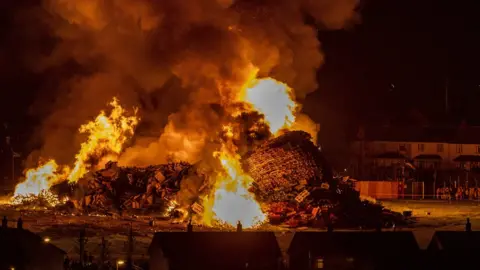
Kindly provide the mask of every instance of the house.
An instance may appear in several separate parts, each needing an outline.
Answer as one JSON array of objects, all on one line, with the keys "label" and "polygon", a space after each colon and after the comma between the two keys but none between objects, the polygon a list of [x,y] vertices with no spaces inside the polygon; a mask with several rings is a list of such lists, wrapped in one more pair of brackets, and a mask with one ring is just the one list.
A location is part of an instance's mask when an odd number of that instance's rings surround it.
[{"label": "house", "polygon": [[231,270],[240,269],[276,270],[282,268],[282,255],[275,236],[273,232],[158,232],[154,236],[149,249],[150,260],[149,265],[149,269],[153,270],[220,269],[227,269]]},{"label": "house", "polygon": [[12,228],[0,228],[0,241],[1,245],[0,252],[0,269],[21,269],[44,270],[64,270],[64,258],[66,253],[64,251],[49,243],[39,236],[27,230]]},{"label": "house", "polygon": [[416,240],[412,232],[403,232],[296,232],[288,251],[290,269],[302,270],[303,269],[333,269],[337,270],[348,269],[412,269],[418,259],[420,254],[420,250]]},{"label": "house", "polygon": [[433,236],[431,242],[427,248],[428,260],[428,265],[435,269],[456,269],[464,267],[470,268],[473,265],[478,264],[478,258],[476,257],[480,250],[480,231],[437,231]]},{"label": "house", "polygon": [[362,174],[368,174],[373,167],[375,172],[380,168],[400,166],[404,166],[406,162],[411,162],[418,169],[442,170],[459,168],[469,170],[480,167],[480,127],[395,127],[385,126],[383,127],[371,127],[363,129],[358,133],[357,137],[353,139],[352,150],[356,158],[355,162],[356,172]]}]

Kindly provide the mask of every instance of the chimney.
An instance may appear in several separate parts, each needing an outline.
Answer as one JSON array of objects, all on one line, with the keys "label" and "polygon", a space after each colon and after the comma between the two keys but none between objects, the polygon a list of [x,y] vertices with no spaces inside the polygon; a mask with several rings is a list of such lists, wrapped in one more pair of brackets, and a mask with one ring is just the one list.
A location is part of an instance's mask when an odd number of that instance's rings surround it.
[{"label": "chimney", "polygon": [[470,220],[471,219],[467,218],[467,221],[465,226],[466,232],[471,232],[472,230]]},{"label": "chimney", "polygon": [[6,216],[4,216],[2,222],[2,228],[8,228],[8,221]]},{"label": "chimney", "polygon": [[242,225],[240,221],[238,221],[237,226],[237,232],[242,232]]},{"label": "chimney", "polygon": [[188,224],[187,227],[187,232],[193,232],[193,226],[191,222],[193,220],[190,219]]},{"label": "chimney", "polygon": [[19,219],[17,221],[17,229],[23,229],[23,221],[21,217],[19,217]]}]

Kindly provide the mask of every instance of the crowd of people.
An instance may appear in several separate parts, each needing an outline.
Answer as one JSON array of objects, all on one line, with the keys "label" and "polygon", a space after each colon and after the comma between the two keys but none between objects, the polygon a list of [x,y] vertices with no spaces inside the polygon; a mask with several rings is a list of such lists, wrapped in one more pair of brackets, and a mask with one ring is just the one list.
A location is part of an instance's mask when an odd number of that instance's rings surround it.
[{"label": "crowd of people", "polygon": [[436,199],[451,200],[476,200],[480,199],[480,188],[478,187],[467,187],[460,186],[456,187],[440,187],[436,189]]}]

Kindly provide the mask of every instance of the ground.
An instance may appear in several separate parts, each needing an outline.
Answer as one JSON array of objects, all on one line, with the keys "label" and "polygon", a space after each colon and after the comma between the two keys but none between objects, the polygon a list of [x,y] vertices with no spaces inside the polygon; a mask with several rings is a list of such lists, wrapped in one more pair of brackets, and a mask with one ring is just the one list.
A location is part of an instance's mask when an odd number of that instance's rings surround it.
[{"label": "ground", "polygon": [[[150,226],[148,217],[135,216],[125,217],[97,216],[93,215],[89,216],[57,215],[53,212],[43,211],[21,211],[13,209],[0,209],[0,215],[8,217],[11,222],[8,226],[17,226],[14,222],[21,214],[24,221],[24,228],[35,232],[44,237],[50,238],[52,243],[63,249],[72,257],[78,253],[78,246],[77,242],[80,230],[86,226],[88,242],[86,246],[87,251],[97,257],[100,252],[101,237],[105,237],[110,244],[110,249],[113,259],[124,258],[128,229],[131,223],[135,236],[135,258],[147,257],[147,250],[153,235],[155,231],[178,231],[185,230],[185,224],[173,224],[169,221],[159,221],[154,226]],[[413,230],[421,248],[426,248],[435,230],[464,230],[467,216],[471,221],[473,230],[480,230],[480,203],[469,201],[452,201],[414,200],[382,201],[386,208],[401,212],[408,210],[412,211],[417,221],[413,227],[397,229],[402,230]],[[267,226],[261,229],[275,231],[282,250],[286,251],[295,231],[304,230],[310,230],[306,228],[291,230],[278,227]],[[208,230],[207,228],[195,227],[194,230]]]}]

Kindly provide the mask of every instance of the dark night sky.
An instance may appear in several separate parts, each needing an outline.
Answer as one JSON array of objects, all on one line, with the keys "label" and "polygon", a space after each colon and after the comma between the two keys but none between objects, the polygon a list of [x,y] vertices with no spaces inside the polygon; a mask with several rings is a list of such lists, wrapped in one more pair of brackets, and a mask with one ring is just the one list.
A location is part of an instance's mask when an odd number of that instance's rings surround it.
[{"label": "dark night sky", "polygon": [[[355,127],[359,124],[378,124],[386,122],[408,124],[423,115],[433,123],[456,123],[465,118],[470,124],[480,124],[480,116],[477,112],[477,104],[480,99],[480,79],[478,65],[480,58],[480,49],[478,9],[478,1],[388,0],[372,0],[362,3],[361,12],[362,22],[348,30],[318,33],[326,58],[326,62],[319,72],[320,89],[310,96],[305,106],[305,110],[322,125],[321,137],[323,141],[343,140],[346,136],[339,136],[341,131]],[[36,120],[27,114],[30,106],[38,97],[39,89],[47,87],[51,82],[38,75],[34,75],[22,66],[23,49],[42,39],[28,40],[13,27],[15,9],[22,8],[18,4],[1,4],[0,6],[0,50],[0,77],[3,83],[0,100],[0,112],[6,120],[18,123]],[[445,83],[448,76],[449,84],[451,117],[445,117]],[[28,1],[15,1],[24,3]]]}]

